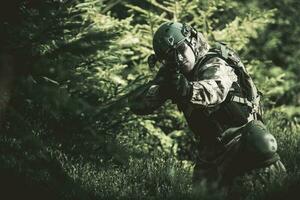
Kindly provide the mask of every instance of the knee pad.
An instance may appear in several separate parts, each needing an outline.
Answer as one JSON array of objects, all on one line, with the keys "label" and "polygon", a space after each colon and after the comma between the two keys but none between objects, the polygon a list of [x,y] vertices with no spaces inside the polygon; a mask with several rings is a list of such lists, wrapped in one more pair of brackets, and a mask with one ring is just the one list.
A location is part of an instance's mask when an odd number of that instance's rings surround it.
[{"label": "knee pad", "polygon": [[263,162],[268,160],[272,160],[272,162],[275,162],[277,157],[279,157],[277,153],[277,143],[275,137],[271,134],[263,123],[259,121],[253,120],[246,125],[243,130],[243,133],[241,138],[242,150],[244,152],[245,156],[252,160],[256,161],[260,161]]}]

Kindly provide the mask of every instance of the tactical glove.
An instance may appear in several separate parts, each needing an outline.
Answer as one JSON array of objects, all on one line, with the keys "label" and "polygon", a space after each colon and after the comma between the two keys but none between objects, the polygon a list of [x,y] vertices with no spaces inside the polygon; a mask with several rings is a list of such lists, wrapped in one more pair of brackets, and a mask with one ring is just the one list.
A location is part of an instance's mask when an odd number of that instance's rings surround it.
[{"label": "tactical glove", "polygon": [[173,100],[178,101],[187,101],[191,99],[192,93],[192,86],[183,74],[179,73],[175,73],[171,75],[170,88],[171,93],[173,93]]}]

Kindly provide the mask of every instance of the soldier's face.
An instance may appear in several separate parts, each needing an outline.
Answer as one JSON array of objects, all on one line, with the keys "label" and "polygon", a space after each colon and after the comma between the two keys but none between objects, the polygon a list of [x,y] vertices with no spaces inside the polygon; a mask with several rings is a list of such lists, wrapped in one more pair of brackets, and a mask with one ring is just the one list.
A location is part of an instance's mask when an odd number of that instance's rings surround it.
[{"label": "soldier's face", "polygon": [[176,58],[179,63],[180,69],[180,70],[182,73],[187,74],[193,70],[196,60],[194,53],[190,46],[184,42],[178,46],[177,49],[177,58]]}]

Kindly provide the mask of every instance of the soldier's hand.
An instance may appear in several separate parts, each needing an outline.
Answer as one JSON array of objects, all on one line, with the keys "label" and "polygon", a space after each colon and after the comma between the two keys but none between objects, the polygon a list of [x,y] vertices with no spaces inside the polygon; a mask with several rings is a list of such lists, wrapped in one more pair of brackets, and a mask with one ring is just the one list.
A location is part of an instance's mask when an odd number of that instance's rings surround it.
[{"label": "soldier's hand", "polygon": [[175,100],[179,100],[180,101],[184,100],[188,100],[191,98],[192,92],[192,87],[191,85],[184,75],[180,73],[175,73],[173,74],[172,74],[170,82],[170,91],[175,94],[174,95]]},{"label": "soldier's hand", "polygon": [[172,99],[173,95],[174,97],[174,92],[171,92],[170,87],[171,89],[171,83],[170,85],[171,79],[171,74],[168,68],[164,67],[162,67],[158,72],[154,80],[155,83],[159,85],[159,95],[163,97],[163,98]]}]

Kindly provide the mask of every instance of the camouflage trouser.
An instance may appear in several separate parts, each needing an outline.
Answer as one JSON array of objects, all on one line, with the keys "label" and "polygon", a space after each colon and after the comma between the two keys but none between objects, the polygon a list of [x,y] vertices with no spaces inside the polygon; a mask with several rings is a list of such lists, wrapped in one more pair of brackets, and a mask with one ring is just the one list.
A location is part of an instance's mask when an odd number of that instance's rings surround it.
[{"label": "camouflage trouser", "polygon": [[[231,199],[240,199],[236,196],[242,196],[242,194],[248,194],[255,190],[265,188],[269,184],[275,181],[279,181],[285,176],[286,172],[284,165],[281,162],[277,153],[273,153],[267,157],[262,157],[258,154],[247,149],[246,147],[244,133],[251,133],[252,132],[262,134],[269,134],[268,130],[259,122],[251,122],[249,126],[239,130],[242,134],[237,134],[239,137],[235,140],[231,144],[224,153],[216,157],[213,162],[206,162],[202,160],[195,164],[193,179],[195,185],[200,182],[205,181],[209,184],[213,184],[223,188],[226,188],[228,192],[228,196],[234,196],[236,197]],[[218,152],[216,149],[223,147],[215,147],[219,144],[210,145],[207,149],[203,148],[202,154],[203,156],[215,151]],[[237,191],[246,191],[241,193]]]},{"label": "camouflage trouser", "polygon": [[197,189],[198,185],[203,185],[205,182],[205,186],[210,188],[217,189],[217,190],[222,189],[223,194],[225,193],[228,199],[256,199],[256,195],[258,195],[267,191],[270,184],[279,184],[285,178],[286,174],[286,170],[280,159],[274,163],[268,166],[260,168],[250,170],[244,173],[238,175],[232,172],[228,177],[221,174],[217,167],[206,167],[196,165],[194,169],[193,179],[194,185],[194,189]]},{"label": "camouflage trouser", "polygon": [[254,200],[258,199],[267,192],[271,183],[273,186],[276,184],[280,185],[283,180],[286,176],[286,169],[279,159],[278,161],[266,167],[262,168],[254,169],[240,176],[236,177],[228,189],[227,194],[228,199],[245,199]]}]

